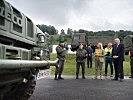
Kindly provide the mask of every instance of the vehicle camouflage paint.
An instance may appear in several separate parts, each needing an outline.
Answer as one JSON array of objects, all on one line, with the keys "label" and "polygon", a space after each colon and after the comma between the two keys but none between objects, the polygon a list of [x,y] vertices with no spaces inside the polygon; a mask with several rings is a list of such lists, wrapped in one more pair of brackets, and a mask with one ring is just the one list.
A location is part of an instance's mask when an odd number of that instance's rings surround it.
[{"label": "vehicle camouflage paint", "polygon": [[84,46],[85,49],[88,44],[88,39],[85,33],[74,33],[72,37],[71,48],[72,51],[76,51],[80,43],[82,43]]},{"label": "vehicle camouflage paint", "polygon": [[49,61],[50,57],[49,56],[49,36],[47,33],[43,33],[36,25],[35,26],[31,19],[26,16],[7,2],[4,0],[0,0],[0,100],[27,100],[32,94],[35,88],[36,83],[35,79],[35,75],[37,74],[39,69],[48,69],[50,65],[51,66],[56,66],[58,61],[58,60],[53,61]]},{"label": "vehicle camouflage paint", "polygon": [[129,52],[130,48],[133,48],[133,35],[126,35],[128,36],[124,37],[124,41],[125,53],[128,54],[128,50]]},{"label": "vehicle camouflage paint", "polygon": [[97,47],[97,43],[101,42],[103,44],[103,48],[107,47],[108,42],[109,43],[113,43],[115,38],[115,36],[114,35],[110,36],[88,36],[84,33],[74,33],[72,37],[71,48],[72,51],[76,51],[79,44],[80,43],[82,43],[84,46],[85,49],[89,43],[90,44],[92,49],[93,49],[93,52],[95,52],[95,50]]}]

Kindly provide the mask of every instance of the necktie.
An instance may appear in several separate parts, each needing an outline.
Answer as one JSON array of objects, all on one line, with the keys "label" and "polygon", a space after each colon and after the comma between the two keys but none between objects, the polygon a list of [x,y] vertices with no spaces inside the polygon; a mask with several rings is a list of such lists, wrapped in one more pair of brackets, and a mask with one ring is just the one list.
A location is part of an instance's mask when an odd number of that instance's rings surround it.
[{"label": "necktie", "polygon": [[116,47],[116,51],[119,45],[117,43]]}]

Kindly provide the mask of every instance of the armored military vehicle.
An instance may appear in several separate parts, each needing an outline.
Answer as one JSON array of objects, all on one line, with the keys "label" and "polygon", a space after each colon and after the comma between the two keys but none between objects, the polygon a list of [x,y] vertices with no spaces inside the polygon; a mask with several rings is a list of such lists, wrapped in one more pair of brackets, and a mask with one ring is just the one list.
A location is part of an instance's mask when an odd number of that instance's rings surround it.
[{"label": "armored military vehicle", "polygon": [[88,39],[85,33],[74,33],[72,37],[71,47],[71,51],[76,51],[78,47],[78,46],[81,42],[84,46],[85,49],[87,44],[88,46]]},{"label": "armored military vehicle", "polygon": [[107,45],[110,41],[112,44],[115,38],[115,36],[88,36],[84,33],[74,33],[72,37],[71,48],[72,52],[73,51],[77,50],[77,48],[80,42],[81,43],[85,46],[83,47],[86,48],[88,44],[91,44],[91,46],[93,50],[94,53],[96,46],[97,48],[97,43],[99,42],[103,43],[103,46],[104,48],[108,46]]},{"label": "armored military vehicle", "polygon": [[49,35],[46,33],[44,33],[37,27],[34,24],[31,19],[26,16],[10,4],[4,0],[0,0],[0,100],[27,100],[32,94],[35,88],[36,83],[35,79],[35,75],[37,74],[39,69],[48,69],[50,65],[51,66],[56,66],[58,61],[58,60],[53,61],[49,61]]},{"label": "armored military vehicle", "polygon": [[128,54],[128,50],[129,52],[130,48],[133,48],[133,35],[126,35],[128,36],[124,37],[124,42],[123,40],[125,48],[125,53]]}]

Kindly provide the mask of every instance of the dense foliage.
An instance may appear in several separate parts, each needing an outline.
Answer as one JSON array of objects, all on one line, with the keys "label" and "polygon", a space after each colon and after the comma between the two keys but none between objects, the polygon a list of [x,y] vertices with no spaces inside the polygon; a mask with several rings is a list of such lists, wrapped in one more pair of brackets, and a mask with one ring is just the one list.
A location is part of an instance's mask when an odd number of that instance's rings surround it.
[{"label": "dense foliage", "polygon": [[58,34],[58,30],[54,28],[56,27],[49,25],[49,26],[42,24],[41,25],[37,25],[37,27],[41,30],[43,30],[41,31],[45,33],[46,32],[51,35],[53,35]]},{"label": "dense foliage", "polygon": [[[57,44],[60,39],[63,39],[68,42],[69,45],[71,42],[72,34],[75,33],[86,33],[87,36],[112,36],[120,38],[121,41],[123,41],[124,37],[128,35],[133,35],[133,32],[132,31],[122,30],[116,31],[112,30],[102,31],[97,31],[97,32],[85,30],[83,29],[75,30],[68,28],[66,32],[65,31],[64,29],[58,30],[53,26],[49,25],[50,26],[42,24],[40,25],[36,25],[44,32],[46,32],[51,35],[50,41],[51,39],[51,44]],[[59,32],[60,30],[60,34]]]}]

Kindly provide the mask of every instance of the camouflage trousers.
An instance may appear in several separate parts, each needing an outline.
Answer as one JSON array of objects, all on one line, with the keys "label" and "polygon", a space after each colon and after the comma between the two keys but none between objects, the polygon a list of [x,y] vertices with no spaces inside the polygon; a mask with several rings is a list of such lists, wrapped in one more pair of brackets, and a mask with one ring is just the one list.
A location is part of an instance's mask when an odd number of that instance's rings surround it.
[{"label": "camouflage trousers", "polygon": [[103,62],[100,62],[100,60],[95,60],[95,77],[99,76],[98,75],[98,69],[100,72],[100,77],[102,77],[102,72]]},{"label": "camouflage trousers", "polygon": [[59,59],[58,64],[60,66],[56,67],[55,72],[56,76],[58,74],[62,74],[64,67],[64,60],[60,60]]},{"label": "camouflage trousers", "polygon": [[76,67],[76,75],[80,74],[79,73],[80,65],[82,69],[82,73],[84,76],[85,72],[85,62],[81,63],[77,62]]}]

